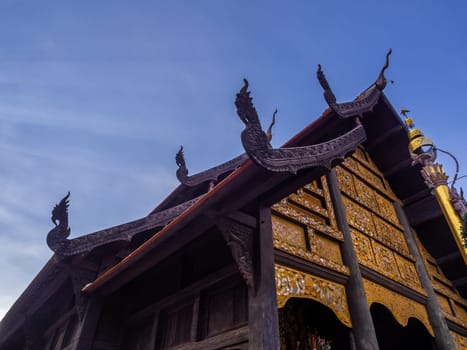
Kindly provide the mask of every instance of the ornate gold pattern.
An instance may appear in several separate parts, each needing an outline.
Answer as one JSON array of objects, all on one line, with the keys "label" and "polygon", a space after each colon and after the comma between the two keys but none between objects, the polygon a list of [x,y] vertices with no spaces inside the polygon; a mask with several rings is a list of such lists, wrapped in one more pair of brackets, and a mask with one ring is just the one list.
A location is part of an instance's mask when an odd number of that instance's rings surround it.
[{"label": "ornate gold pattern", "polygon": [[375,228],[371,216],[370,212],[351,200],[344,196],[342,197],[347,214],[347,218],[350,225],[364,233],[368,234],[370,236],[374,236]]},{"label": "ornate gold pattern", "polygon": [[429,333],[434,336],[433,330],[429,321],[427,312],[425,306],[415,301],[375,283],[365,279],[363,281],[369,305],[376,303],[383,305],[389,309],[399,324],[406,326],[410,317],[415,318],[424,324]]},{"label": "ornate gold pattern", "polygon": [[456,349],[459,350],[467,350],[467,337],[465,337],[455,332],[451,331],[450,332],[456,345]]},{"label": "ornate gold pattern", "polygon": [[317,301],[330,308],[344,325],[351,327],[350,314],[348,308],[345,288],[343,285],[314,276],[289,268],[284,267],[276,264],[275,269],[275,273],[277,297],[278,307],[281,308],[286,304],[287,300],[293,297],[308,298]]},{"label": "ornate gold pattern", "polygon": [[314,229],[335,239],[343,242],[343,236],[341,232],[328,225],[324,224],[322,221],[318,221],[315,216],[312,215],[312,213],[306,213],[298,208],[294,207],[288,203],[279,202],[273,205],[272,209],[278,213],[284,216],[302,224],[309,228]]},{"label": "ornate gold pattern", "polygon": [[397,229],[393,226],[388,223],[372,213],[372,217],[376,230],[376,236],[381,242],[395,250],[399,253],[407,257],[411,257],[408,248],[403,232]]},{"label": "ornate gold pattern", "polygon": [[292,246],[306,250],[305,229],[298,225],[289,221],[273,215],[272,219],[273,239],[287,243]]},{"label": "ornate gold pattern", "polygon": [[394,255],[392,251],[386,247],[374,241],[371,243],[373,244],[374,252],[378,268],[378,270],[388,277],[392,279],[399,280],[400,278],[400,274],[396,264]]},{"label": "ornate gold pattern", "polygon": [[354,180],[356,189],[357,191],[357,198],[356,196],[357,201],[373,211],[379,213],[379,207],[375,197],[375,192],[371,187],[367,185],[362,181],[355,178]]},{"label": "ornate gold pattern", "polygon": [[401,225],[398,220],[393,203],[391,202],[381,195],[375,192],[375,194],[376,200],[378,204],[379,210],[377,213],[395,225],[401,228]]},{"label": "ornate gold pattern", "polygon": [[347,158],[342,168],[337,167],[337,175],[343,194],[343,200],[348,222],[351,227],[351,234],[359,263],[399,283],[409,287],[424,295],[427,295],[420,283],[414,263],[414,258],[411,256],[392,201],[396,199],[375,165],[362,148],[353,157]]},{"label": "ornate gold pattern", "polygon": [[339,166],[335,168],[338,181],[341,191],[348,195],[349,197],[353,198],[357,198],[357,192],[354,185],[353,178],[352,174],[343,168],[344,167],[339,167]]},{"label": "ornate gold pattern", "polygon": [[307,227],[310,247],[309,251],[306,247],[304,230],[298,225],[282,218],[272,215],[273,241],[274,247],[278,249],[320,265],[347,275],[349,274],[348,268],[342,263],[339,244],[335,241],[330,239],[325,236],[318,233],[311,227]]},{"label": "ornate gold pattern", "polygon": [[402,256],[398,254],[394,254],[396,262],[400,272],[401,277],[400,281],[407,284],[413,288],[425,292],[422,288],[421,283],[420,283],[416,269],[412,261],[408,260]]},{"label": "ornate gold pattern", "polygon": [[351,228],[350,230],[356,253],[358,262],[363,265],[374,268],[376,266],[376,262],[374,256],[371,244],[370,238],[366,236],[358,231]]}]

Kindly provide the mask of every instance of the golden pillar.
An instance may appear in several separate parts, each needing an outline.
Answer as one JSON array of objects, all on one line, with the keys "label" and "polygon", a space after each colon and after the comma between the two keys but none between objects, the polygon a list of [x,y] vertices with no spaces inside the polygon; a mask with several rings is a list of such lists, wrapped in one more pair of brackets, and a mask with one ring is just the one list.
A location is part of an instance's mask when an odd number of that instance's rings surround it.
[{"label": "golden pillar", "polygon": [[414,128],[413,120],[405,115],[409,110],[402,109],[401,112],[406,118],[405,122],[409,130],[409,151],[411,156],[414,161],[413,163],[422,165],[422,169],[421,173],[424,178],[425,182],[435,196],[438,202],[452,234],[465,263],[467,266],[467,254],[466,243],[462,235],[462,221],[459,212],[454,208],[453,201],[455,200],[454,196],[457,195],[454,188],[450,190],[447,183],[448,177],[444,171],[442,165],[434,162],[436,158],[436,149],[432,141],[423,135],[420,129]]}]

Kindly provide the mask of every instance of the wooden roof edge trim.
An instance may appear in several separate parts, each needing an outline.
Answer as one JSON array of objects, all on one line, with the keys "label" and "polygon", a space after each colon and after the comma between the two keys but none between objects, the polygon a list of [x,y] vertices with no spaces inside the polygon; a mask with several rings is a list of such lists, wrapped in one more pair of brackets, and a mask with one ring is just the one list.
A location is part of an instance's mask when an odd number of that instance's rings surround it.
[{"label": "wooden roof edge trim", "polygon": [[[249,160],[235,170],[192,206],[182,213],[170,223],[116,265],[105,272],[94,281],[86,285],[82,290],[83,292],[90,293],[94,292],[121,272],[125,270],[144,256],[153,246],[157,242],[166,235],[185,224],[183,221],[190,220],[189,215],[195,215],[205,203],[219,192],[234,179],[242,174],[245,170],[253,165],[253,161]],[[304,136],[309,134],[320,123],[332,114],[332,109],[328,109],[323,112],[321,116],[316,119],[286,142],[282,147],[293,145],[301,140]],[[183,185],[179,185],[172,193],[176,192]],[[170,196],[162,202],[167,201]]]},{"label": "wooden roof edge trim", "polygon": [[[311,123],[296,134],[290,139],[284,143],[281,147],[287,147],[299,142],[309,133],[311,129],[315,128],[319,123],[328,118],[334,112],[328,107],[320,116],[311,122]],[[169,202],[175,198],[176,196],[181,194],[188,186],[181,183],[163,200],[151,211],[149,215],[150,215],[165,208]]]}]

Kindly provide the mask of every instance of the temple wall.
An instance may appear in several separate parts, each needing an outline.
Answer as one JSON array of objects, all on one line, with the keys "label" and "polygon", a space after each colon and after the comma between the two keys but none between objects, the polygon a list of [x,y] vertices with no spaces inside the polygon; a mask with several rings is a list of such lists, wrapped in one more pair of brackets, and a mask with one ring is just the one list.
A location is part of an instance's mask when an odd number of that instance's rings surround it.
[{"label": "temple wall", "polygon": [[[401,326],[407,326],[410,317],[419,320],[430,334],[434,336],[425,305],[427,293],[422,286],[415,265],[415,258],[410,254],[403,227],[399,221],[393,203],[400,203],[382,174],[363,148],[359,149],[335,169],[356,256],[362,271],[363,283],[369,304],[378,303],[386,307]],[[273,244],[282,257],[276,264],[276,285],[279,309],[283,307],[290,298],[312,299],[330,308],[342,324],[351,327],[345,283],[335,276],[349,276],[349,269],[343,264],[341,248],[343,236],[337,225],[326,177],[321,177],[272,206]],[[467,303],[458,293],[422,245],[418,242],[441,308],[447,320],[461,328],[466,328],[467,314],[466,309]],[[459,349],[465,348],[466,339],[450,327]],[[299,267],[293,258],[284,266],[284,257],[289,255],[306,261],[305,265]],[[320,266],[318,274],[311,266]]]}]

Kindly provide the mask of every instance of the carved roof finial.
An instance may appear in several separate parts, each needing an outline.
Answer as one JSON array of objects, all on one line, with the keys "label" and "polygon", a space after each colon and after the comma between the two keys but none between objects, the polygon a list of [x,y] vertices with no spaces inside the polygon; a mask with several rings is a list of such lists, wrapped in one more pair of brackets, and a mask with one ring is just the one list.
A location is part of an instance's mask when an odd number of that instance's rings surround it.
[{"label": "carved roof finial", "polygon": [[68,192],[66,196],[57,204],[55,206],[52,211],[51,221],[52,221],[56,227],[49,231],[47,238],[47,243],[50,248],[55,252],[56,252],[63,248],[67,243],[67,237],[70,235],[71,231],[68,225],[68,212],[70,192]]},{"label": "carved roof finial", "polygon": [[178,167],[179,167],[176,172],[176,175],[180,182],[184,182],[188,176],[188,170],[186,166],[185,158],[184,157],[183,146],[180,146],[180,148],[175,157],[175,160]]},{"label": "carved roof finial", "polygon": [[272,138],[272,129],[275,124],[276,120],[276,115],[278,111],[277,108],[276,108],[273,114],[272,120],[270,125],[266,133],[267,137],[269,142],[271,142]]},{"label": "carved roof finial", "polygon": [[392,51],[392,50],[390,47],[386,55],[386,59],[385,63],[382,68],[376,81],[375,84],[378,89],[382,91],[386,87],[387,83],[387,81],[384,75],[385,70],[389,67],[389,56],[391,55]]},{"label": "carved roof finial", "polygon": [[317,76],[318,80],[324,91],[324,97],[329,106],[336,103],[336,98],[330,87],[320,64],[318,64]]}]

